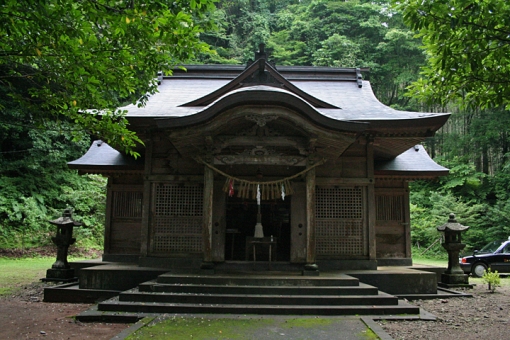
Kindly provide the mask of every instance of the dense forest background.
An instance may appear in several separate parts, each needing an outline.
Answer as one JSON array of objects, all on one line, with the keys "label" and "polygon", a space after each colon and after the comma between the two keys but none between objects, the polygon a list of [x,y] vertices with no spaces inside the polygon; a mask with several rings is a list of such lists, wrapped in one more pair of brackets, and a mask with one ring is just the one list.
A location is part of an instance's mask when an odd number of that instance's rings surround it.
[{"label": "dense forest background", "polygon": [[[265,43],[267,52],[277,65],[304,65],[346,67],[369,67],[371,71],[363,76],[370,81],[379,100],[395,109],[417,111],[452,112],[450,120],[436,135],[425,142],[426,149],[437,162],[450,169],[450,175],[433,181],[411,183],[411,226],[414,251],[420,253],[434,243],[439,237],[436,227],[446,222],[449,213],[454,211],[459,222],[471,227],[464,238],[470,249],[479,248],[492,239],[510,237],[510,197],[507,189],[510,185],[509,136],[510,113],[501,107],[488,110],[462,109],[460,105],[428,106],[405,94],[406,88],[418,78],[426,57],[420,40],[404,24],[401,15],[389,5],[389,1],[375,0],[330,1],[310,0],[225,0],[217,2],[217,10],[211,14],[217,30],[201,33],[201,39],[212,47],[212,51],[201,53],[193,63],[206,63],[245,64],[250,60],[261,42]],[[74,217],[89,227],[77,229],[77,238],[82,246],[101,246],[105,197],[105,180],[98,176],[81,176],[67,168],[66,163],[81,156],[90,144],[90,137],[81,135],[63,122],[51,122],[34,125],[27,115],[9,101],[0,104],[0,248],[37,246],[49,243],[52,228],[47,221],[58,217],[66,207],[74,208]],[[429,252],[444,253],[438,242]]]}]

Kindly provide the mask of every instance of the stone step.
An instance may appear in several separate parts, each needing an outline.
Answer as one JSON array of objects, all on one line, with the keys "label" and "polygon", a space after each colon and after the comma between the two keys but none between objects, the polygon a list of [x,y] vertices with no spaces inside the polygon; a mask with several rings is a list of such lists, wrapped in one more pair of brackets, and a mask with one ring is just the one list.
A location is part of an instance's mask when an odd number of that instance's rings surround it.
[{"label": "stone step", "polygon": [[190,293],[160,293],[140,292],[136,289],[123,292],[118,296],[120,301],[129,302],[168,303],[200,304],[261,305],[283,305],[287,306],[292,305],[299,306],[322,305],[338,306],[343,305],[398,305],[398,298],[393,296],[384,294],[380,295],[370,295],[366,296],[362,295],[328,295],[324,296],[316,295],[273,295],[251,294],[230,294]]},{"label": "stone step", "polygon": [[95,303],[98,301],[102,301],[116,296],[120,294],[120,291],[110,290],[82,289],[79,288],[78,284],[74,283],[60,285],[47,287],[44,288],[44,302],[56,302],[79,303]]},{"label": "stone step", "polygon": [[193,293],[197,294],[201,293],[218,294],[253,294],[276,295],[366,295],[370,296],[378,294],[378,288],[361,283],[357,286],[267,286],[251,285],[247,286],[235,285],[217,285],[191,284],[162,284],[154,282],[148,282],[138,285],[139,292],[156,292],[179,293]]},{"label": "stone step", "polygon": [[359,286],[359,280],[353,277],[343,274],[337,275],[333,277],[315,276],[268,276],[246,275],[242,276],[238,275],[182,275],[168,273],[158,276],[157,283],[164,284],[186,284],[217,285],[240,286]]},{"label": "stone step", "polygon": [[358,305],[353,306],[343,305],[309,305],[305,306],[287,305],[251,305],[229,304],[200,304],[178,303],[149,303],[120,301],[115,298],[98,304],[98,310],[102,312],[148,313],[201,313],[224,314],[254,314],[277,315],[392,315],[419,314],[419,308],[400,301],[397,305],[362,306]]}]

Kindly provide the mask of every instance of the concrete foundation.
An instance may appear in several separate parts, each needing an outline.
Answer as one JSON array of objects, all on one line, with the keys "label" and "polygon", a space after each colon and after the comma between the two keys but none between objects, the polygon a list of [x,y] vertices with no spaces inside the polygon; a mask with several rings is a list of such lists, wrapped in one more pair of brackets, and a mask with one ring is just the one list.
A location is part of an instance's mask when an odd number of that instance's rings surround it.
[{"label": "concrete foundation", "polygon": [[84,268],[80,270],[78,275],[79,279],[79,289],[86,289],[115,290],[121,291],[136,287],[140,283],[154,279],[159,275],[169,271],[165,269],[141,267],[135,265],[123,264],[106,264],[106,265]]},{"label": "concrete foundation", "polygon": [[358,278],[361,282],[372,285],[384,292],[397,295],[408,294],[437,294],[437,277],[436,273],[413,269],[406,267],[379,267],[377,271],[345,271],[349,275]]},{"label": "concrete foundation", "polygon": [[[152,258],[151,261],[162,261],[158,264],[167,264],[167,267],[147,267],[126,263],[106,263],[99,261],[83,261],[71,264],[75,268],[81,268],[77,271],[80,289],[93,289],[119,291],[132,288],[143,282],[155,279],[158,275],[169,272],[174,273],[188,273],[192,275],[200,273],[200,261],[193,262],[188,259],[184,261]],[[319,266],[319,276],[326,275],[330,273],[343,273],[358,278],[361,282],[372,285],[384,292],[391,294],[436,294],[440,275],[445,269],[427,266],[407,267],[379,267],[375,270],[328,270]],[[270,276],[274,273],[288,273],[285,275],[302,275],[303,265],[284,262],[272,262],[270,271],[267,261],[250,262],[244,261],[216,263],[214,269],[209,275],[218,275],[222,273],[229,273],[242,275],[255,272]]]}]

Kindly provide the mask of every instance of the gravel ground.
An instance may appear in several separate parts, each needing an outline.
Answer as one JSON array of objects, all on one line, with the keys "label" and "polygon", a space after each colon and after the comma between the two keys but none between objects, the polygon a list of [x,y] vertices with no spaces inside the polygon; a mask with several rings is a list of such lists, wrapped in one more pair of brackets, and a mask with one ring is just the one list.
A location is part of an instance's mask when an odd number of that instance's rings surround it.
[{"label": "gravel ground", "polygon": [[488,339],[495,340],[510,339],[510,285],[498,287],[494,294],[487,290],[487,285],[481,284],[465,292],[473,294],[473,298],[459,298],[424,300],[413,301],[412,303],[437,316],[437,321],[378,321],[382,328],[394,339],[424,339],[431,340],[435,339],[468,340]]},{"label": "gravel ground", "polygon": [[110,339],[129,326],[125,324],[95,323],[82,323],[75,320],[74,316],[90,308],[90,304],[47,303],[43,302],[43,288],[49,284],[41,283],[34,283],[24,287],[12,295],[0,298],[0,339],[53,339],[57,340],[78,339]]}]

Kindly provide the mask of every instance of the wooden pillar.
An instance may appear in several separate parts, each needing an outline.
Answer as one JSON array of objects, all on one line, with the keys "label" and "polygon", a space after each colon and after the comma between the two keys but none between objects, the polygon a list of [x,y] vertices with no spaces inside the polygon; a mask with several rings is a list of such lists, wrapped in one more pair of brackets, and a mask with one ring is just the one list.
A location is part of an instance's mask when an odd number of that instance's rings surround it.
[{"label": "wooden pillar", "polygon": [[212,265],[212,234],[213,212],[213,201],[214,179],[214,175],[213,170],[206,166],[204,168],[204,188],[203,211],[203,263],[202,268],[205,269]]},{"label": "wooden pillar", "polygon": [[212,243],[211,248],[212,260],[215,262],[225,262],[225,249],[226,227],[226,194],[222,191],[223,183],[219,182],[215,182],[214,187],[213,200],[212,229],[212,233],[211,237]]},{"label": "wooden pillar", "polygon": [[143,188],[142,216],[141,235],[141,244],[140,255],[144,257],[149,255],[149,247],[151,242],[150,238],[151,220],[151,201],[152,193],[151,182],[149,181],[149,177],[152,172],[152,161],[153,143],[151,134],[149,133],[148,139],[145,143],[146,147],[145,158]]},{"label": "wooden pillar", "polygon": [[374,167],[374,159],[373,144],[374,140],[373,136],[367,136],[366,150],[367,168],[367,177],[369,181],[367,188],[367,205],[368,209],[367,220],[367,236],[368,256],[370,260],[376,260],[376,232],[375,228],[376,220],[376,209],[375,190]]},{"label": "wooden pillar", "polygon": [[306,186],[305,182],[295,182],[292,184],[294,192],[290,202],[291,206],[291,214],[290,219],[291,225],[291,229],[290,262],[295,263],[306,263],[307,243],[308,236],[307,235],[307,209]]},{"label": "wooden pillar", "polygon": [[104,255],[110,254],[111,244],[111,235],[112,213],[113,215],[112,204],[113,198],[112,183],[113,181],[111,177],[108,177],[107,187],[106,204],[105,224],[104,237]]},{"label": "wooden pillar", "polygon": [[315,264],[316,258],[316,248],[315,225],[315,206],[316,184],[316,174],[315,167],[307,172],[306,177],[306,217],[307,221],[306,238],[307,249],[306,254],[306,264]]},{"label": "wooden pillar", "polygon": [[410,219],[410,198],[408,182],[406,180],[403,185],[404,185],[405,190],[403,203],[404,219],[403,223],[405,232],[405,258],[412,258],[411,244],[411,240]]}]

